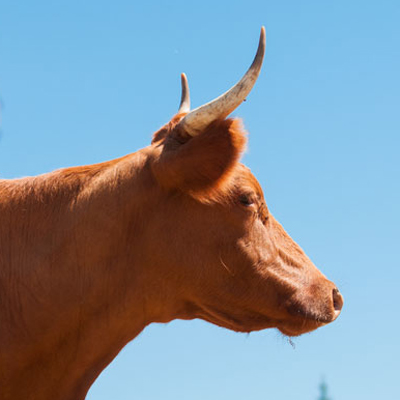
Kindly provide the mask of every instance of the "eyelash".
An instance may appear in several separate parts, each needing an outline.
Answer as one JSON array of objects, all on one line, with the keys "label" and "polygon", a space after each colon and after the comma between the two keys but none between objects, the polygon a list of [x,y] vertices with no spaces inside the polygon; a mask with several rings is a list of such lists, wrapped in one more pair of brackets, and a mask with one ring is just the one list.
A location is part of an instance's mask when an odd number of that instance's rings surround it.
[{"label": "eyelash", "polygon": [[[243,194],[239,196],[239,201],[243,206],[248,207],[255,203],[253,199],[252,199],[250,195]],[[266,204],[262,203],[257,211],[255,215],[258,215],[258,217],[265,226],[267,222],[269,217],[268,213],[263,214],[262,209],[266,206],[264,205]]]},{"label": "eyelash", "polygon": [[239,197],[239,201],[242,205],[247,206],[249,206],[253,204],[255,202],[247,195],[240,195]]}]

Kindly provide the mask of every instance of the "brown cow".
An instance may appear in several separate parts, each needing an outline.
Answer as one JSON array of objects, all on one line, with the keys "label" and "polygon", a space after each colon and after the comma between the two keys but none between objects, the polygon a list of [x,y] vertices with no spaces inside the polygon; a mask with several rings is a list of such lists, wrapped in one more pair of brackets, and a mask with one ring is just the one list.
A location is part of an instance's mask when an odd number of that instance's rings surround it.
[{"label": "brown cow", "polygon": [[246,142],[245,133],[238,119],[225,119],[247,96],[259,74],[265,47],[265,34],[263,28],[258,51],[252,66],[239,83],[221,97],[190,112],[186,79],[183,75],[183,94],[179,113],[169,123],[156,133],[150,146],[133,154],[101,164],[65,169],[35,177],[0,181],[0,400],[82,400],[94,380],[124,346],[152,322],[199,318],[236,331],[246,332],[275,327],[287,335],[299,335],[335,320],[344,302],[335,285],[324,277],[268,211],[261,188],[249,169],[238,162]]}]

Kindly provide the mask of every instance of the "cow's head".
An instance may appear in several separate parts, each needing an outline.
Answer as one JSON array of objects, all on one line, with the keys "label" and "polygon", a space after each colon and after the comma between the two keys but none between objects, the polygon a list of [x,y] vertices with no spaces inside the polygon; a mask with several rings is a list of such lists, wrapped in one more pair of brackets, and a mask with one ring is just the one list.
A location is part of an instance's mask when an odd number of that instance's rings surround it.
[{"label": "cow's head", "polygon": [[158,240],[152,262],[165,265],[166,270],[176,283],[175,290],[183,304],[180,314],[181,319],[197,317],[230,329],[247,332],[266,328],[275,327],[285,334],[293,336],[308,332],[334,320],[340,313],[343,301],[336,286],[321,273],[269,212],[261,187],[248,168],[238,162],[245,146],[246,136],[239,119],[225,119],[246,97],[257,79],[262,63],[265,47],[265,32],[262,28],[258,51],[251,67],[240,81],[226,93],[210,103],[191,111],[186,77],[182,75],[182,101],[178,114],[153,136],[151,168],[158,183],[164,192],[162,215],[156,217],[156,232],[163,232],[163,237]]}]

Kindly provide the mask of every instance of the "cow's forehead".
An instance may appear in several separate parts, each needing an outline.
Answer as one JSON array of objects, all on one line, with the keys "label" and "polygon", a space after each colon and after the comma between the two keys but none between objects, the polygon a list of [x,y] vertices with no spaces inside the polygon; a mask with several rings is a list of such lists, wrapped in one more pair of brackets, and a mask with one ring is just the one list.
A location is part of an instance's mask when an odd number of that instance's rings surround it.
[{"label": "cow's forehead", "polygon": [[256,193],[259,198],[264,198],[263,191],[258,181],[249,168],[243,164],[239,163],[236,169],[234,178],[235,184],[239,189],[247,191],[252,191]]}]

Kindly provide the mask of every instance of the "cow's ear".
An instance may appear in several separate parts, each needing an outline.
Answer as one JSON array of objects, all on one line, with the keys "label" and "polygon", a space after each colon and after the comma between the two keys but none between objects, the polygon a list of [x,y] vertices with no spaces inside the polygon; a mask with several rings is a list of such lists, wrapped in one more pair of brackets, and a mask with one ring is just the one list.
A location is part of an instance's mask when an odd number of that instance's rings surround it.
[{"label": "cow's ear", "polygon": [[176,189],[195,194],[220,188],[229,177],[231,172],[238,161],[246,145],[246,134],[239,119],[216,120],[199,134],[193,137],[179,130],[179,125],[175,126],[178,130],[172,129],[154,137],[153,142],[156,147],[158,142],[160,151],[152,165],[153,171],[160,184],[167,189]]}]

